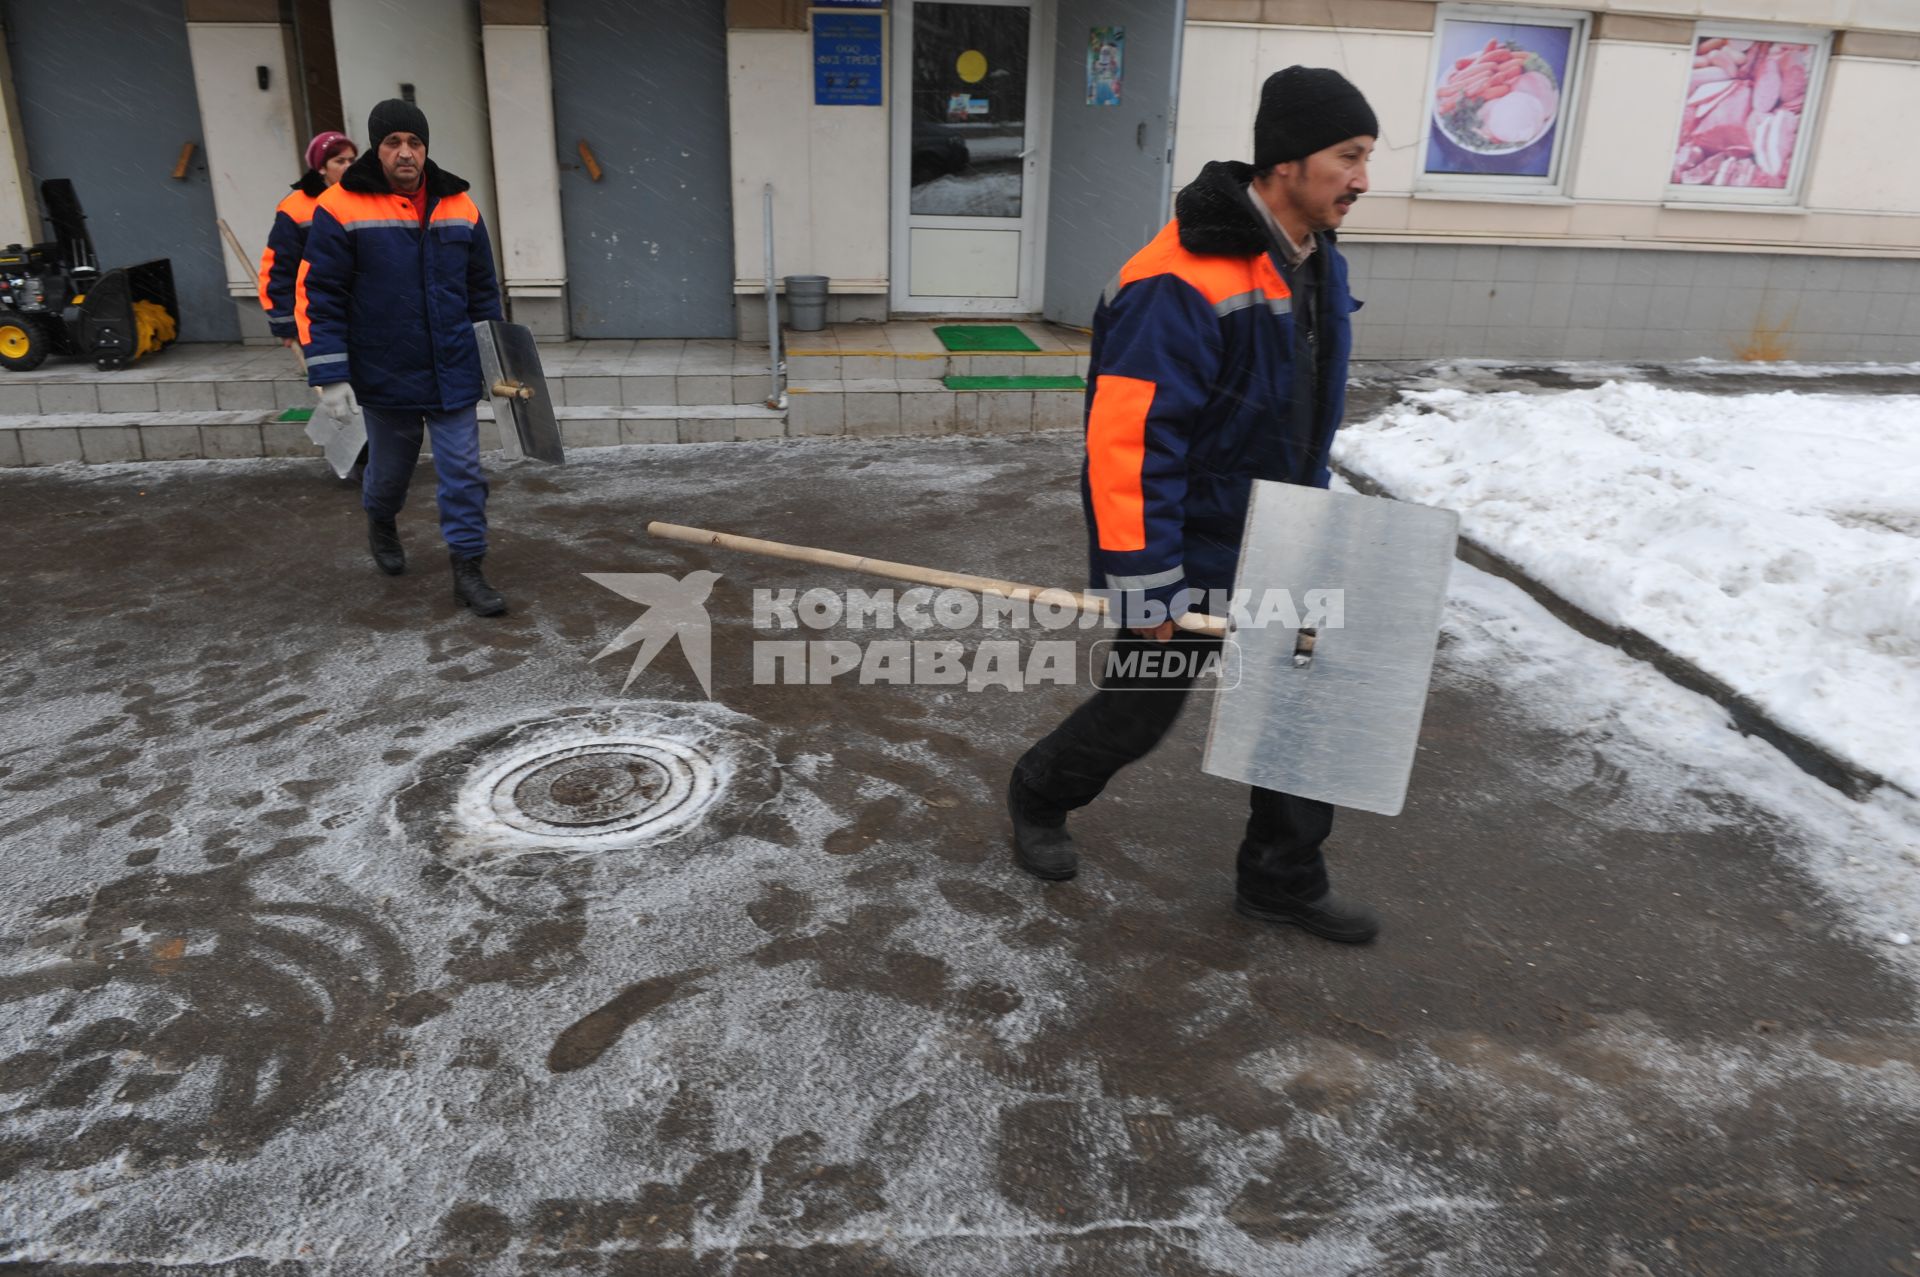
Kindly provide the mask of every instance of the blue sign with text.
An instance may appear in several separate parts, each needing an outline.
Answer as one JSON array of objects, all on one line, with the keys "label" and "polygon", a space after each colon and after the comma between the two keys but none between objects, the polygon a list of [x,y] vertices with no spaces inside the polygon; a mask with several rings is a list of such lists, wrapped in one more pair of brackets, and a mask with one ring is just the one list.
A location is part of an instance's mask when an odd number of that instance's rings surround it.
[{"label": "blue sign with text", "polygon": [[815,98],[816,105],[883,105],[882,17],[878,15],[817,13],[813,15]]}]

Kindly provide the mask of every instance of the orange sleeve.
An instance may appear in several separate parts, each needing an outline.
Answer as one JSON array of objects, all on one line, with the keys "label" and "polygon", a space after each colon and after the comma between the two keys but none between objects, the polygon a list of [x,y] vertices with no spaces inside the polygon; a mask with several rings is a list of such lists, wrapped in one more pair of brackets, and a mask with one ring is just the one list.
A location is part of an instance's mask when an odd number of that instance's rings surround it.
[{"label": "orange sleeve", "polygon": [[263,252],[257,277],[258,297],[263,308],[271,313],[273,307],[269,294],[269,280],[276,255],[270,244]]},{"label": "orange sleeve", "polygon": [[311,344],[310,322],[308,310],[308,296],[306,284],[310,263],[303,259],[296,275],[294,315],[298,340],[303,346]]},{"label": "orange sleeve", "polygon": [[1153,381],[1114,375],[1098,375],[1087,427],[1086,441],[1089,463],[1089,484],[1100,550],[1137,551],[1147,548],[1143,475],[1146,446],[1146,423],[1157,388]]}]

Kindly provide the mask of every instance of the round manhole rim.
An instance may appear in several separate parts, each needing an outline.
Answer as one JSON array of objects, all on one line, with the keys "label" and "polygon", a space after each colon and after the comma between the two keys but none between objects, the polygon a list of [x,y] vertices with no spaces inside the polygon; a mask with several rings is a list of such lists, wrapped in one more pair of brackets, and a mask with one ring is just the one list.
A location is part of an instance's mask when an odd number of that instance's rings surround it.
[{"label": "round manhole rim", "polygon": [[[639,733],[622,732],[525,743],[486,763],[462,787],[461,809],[515,838],[557,848],[647,843],[675,836],[699,819],[720,795],[723,787],[713,760],[687,741]],[[657,771],[663,785],[652,793],[638,779],[624,796],[642,792],[648,801],[627,810],[617,809],[572,823],[543,818],[539,813],[525,810],[515,799],[520,788],[550,769],[576,759],[616,759],[630,771],[637,766]],[[597,763],[612,770],[613,763]]]}]

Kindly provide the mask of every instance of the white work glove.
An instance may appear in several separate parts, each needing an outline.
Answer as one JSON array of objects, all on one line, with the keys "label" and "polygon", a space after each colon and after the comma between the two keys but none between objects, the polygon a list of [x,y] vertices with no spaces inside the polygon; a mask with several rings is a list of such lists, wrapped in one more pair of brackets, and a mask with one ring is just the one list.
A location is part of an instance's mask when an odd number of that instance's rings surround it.
[{"label": "white work glove", "polygon": [[320,402],[323,410],[335,420],[343,422],[350,421],[360,410],[350,382],[343,380],[327,384],[319,389]]}]

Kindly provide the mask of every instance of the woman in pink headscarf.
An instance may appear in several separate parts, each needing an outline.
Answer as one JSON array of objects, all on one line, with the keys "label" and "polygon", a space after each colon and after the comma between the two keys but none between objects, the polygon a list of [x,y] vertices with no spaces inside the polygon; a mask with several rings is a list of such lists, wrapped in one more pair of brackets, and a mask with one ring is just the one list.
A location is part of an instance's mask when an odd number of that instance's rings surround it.
[{"label": "woman in pink headscarf", "polygon": [[277,207],[258,275],[260,302],[266,311],[272,333],[288,347],[296,345],[294,306],[295,283],[315,205],[327,187],[334,185],[358,156],[357,147],[344,133],[325,130],[310,140],[305,152],[307,170]]}]

